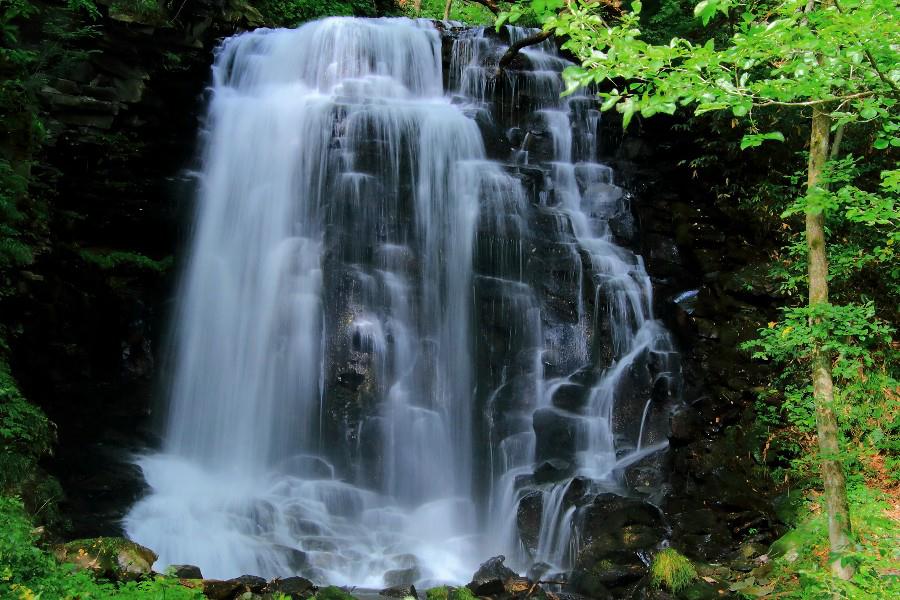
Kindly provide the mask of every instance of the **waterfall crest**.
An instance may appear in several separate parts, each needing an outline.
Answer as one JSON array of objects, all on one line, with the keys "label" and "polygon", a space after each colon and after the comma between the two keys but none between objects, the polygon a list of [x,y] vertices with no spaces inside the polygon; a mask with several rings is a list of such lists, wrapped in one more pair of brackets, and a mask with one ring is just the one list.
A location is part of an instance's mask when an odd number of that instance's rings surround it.
[{"label": "waterfall crest", "polygon": [[[180,292],[168,418],[162,451],[138,459],[151,491],[125,517],[127,535],[159,552],[160,564],[195,563],[209,577],[304,575],[318,582],[375,587],[421,581],[464,582],[489,555],[503,552],[519,570],[539,561],[564,569],[571,565],[581,499],[603,491],[626,492],[626,467],[665,448],[665,414],[679,394],[679,365],[668,334],[653,314],[652,288],[640,257],[625,247],[633,232],[627,195],[615,185],[612,169],[597,162],[599,115],[587,95],[561,99],[560,71],[568,64],[549,42],[523,51],[519,65],[498,74],[496,61],[508,45],[529,32],[508,26],[499,38],[482,29],[454,29],[445,84],[441,30],[428,20],[331,18],[290,30],[259,30],[227,39],[216,54],[192,248]],[[539,522],[532,535],[521,525],[523,505],[538,506]]]}]

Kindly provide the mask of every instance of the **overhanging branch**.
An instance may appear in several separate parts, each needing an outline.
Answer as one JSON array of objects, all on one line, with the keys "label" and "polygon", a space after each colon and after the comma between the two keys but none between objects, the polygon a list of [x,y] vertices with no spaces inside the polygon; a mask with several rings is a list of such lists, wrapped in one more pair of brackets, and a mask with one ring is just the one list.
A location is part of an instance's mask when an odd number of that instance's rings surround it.
[{"label": "overhanging branch", "polygon": [[521,39],[509,46],[507,50],[500,59],[498,65],[498,70],[502,70],[508,66],[519,52],[526,47],[539,44],[547,40],[553,36],[553,31],[541,31],[530,36]]}]

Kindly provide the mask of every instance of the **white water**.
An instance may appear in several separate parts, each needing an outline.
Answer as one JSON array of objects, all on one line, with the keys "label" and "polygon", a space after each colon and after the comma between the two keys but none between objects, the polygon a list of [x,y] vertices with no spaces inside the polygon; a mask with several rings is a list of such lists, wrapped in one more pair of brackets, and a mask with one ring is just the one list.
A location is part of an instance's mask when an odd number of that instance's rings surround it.
[{"label": "white water", "polygon": [[[559,99],[559,71],[566,64],[548,43],[525,52],[534,70],[501,79],[490,64],[505,46],[473,29],[457,40],[451,63],[451,94],[444,94],[439,33],[429,22],[332,18],[291,30],[260,30],[226,40],[216,56],[193,243],[180,295],[168,419],[162,451],[138,459],[151,491],[124,520],[127,535],[159,553],[158,568],[177,563],[198,564],[206,577],[306,575],[318,582],[377,587],[400,580],[464,582],[491,553],[504,552],[519,569],[538,559],[565,568],[571,556],[576,507],[562,503],[569,482],[523,487],[516,479],[531,475],[541,434],[531,429],[535,410],[555,411],[576,422],[573,474],[589,478],[594,490],[622,490],[621,469],[661,447],[647,397],[629,432],[615,431],[613,416],[631,366],[651,354],[672,355],[667,333],[653,317],[650,282],[639,257],[615,243],[606,220],[629,210],[607,167],[596,163],[597,113]],[[533,98],[533,117],[544,124],[554,147],[539,197],[530,201],[517,172],[488,159],[475,116],[491,115],[493,97]],[[577,272],[576,319],[567,321],[547,315],[544,293],[536,290],[528,271],[529,220],[539,213],[557,220],[555,235]],[[517,539],[516,505],[529,488],[544,494],[539,545],[532,556]],[[554,391],[585,370],[595,372],[584,407],[574,412],[553,406]],[[503,321],[510,364],[484,364],[476,360],[486,334],[477,327]],[[593,346],[601,320],[610,333],[611,361],[598,365]],[[335,391],[357,374],[362,382],[352,403],[341,406]],[[569,373],[545,374],[547,356],[556,356]],[[475,303],[488,289],[500,300]],[[515,160],[528,164],[527,142]],[[481,380],[498,382],[495,389],[478,389]]]}]

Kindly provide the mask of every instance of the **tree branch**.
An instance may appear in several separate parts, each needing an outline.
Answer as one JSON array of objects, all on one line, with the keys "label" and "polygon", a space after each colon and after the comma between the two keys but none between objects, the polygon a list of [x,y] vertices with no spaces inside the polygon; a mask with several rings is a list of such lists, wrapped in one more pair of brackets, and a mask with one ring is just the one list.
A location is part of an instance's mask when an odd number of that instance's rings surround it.
[{"label": "tree branch", "polygon": [[541,43],[552,37],[553,31],[542,31],[532,35],[521,39],[509,46],[507,50],[500,59],[498,63],[498,70],[502,70],[508,66],[519,52],[523,48]]},{"label": "tree branch", "polygon": [[[868,61],[879,78],[895,92],[900,91],[900,89],[894,82],[887,78],[885,74],[882,72],[868,47],[860,40],[860,46],[861,46]],[[844,14],[839,2],[835,0],[834,5],[839,13]]]},{"label": "tree branch", "polygon": [[756,105],[762,107],[771,106],[817,106],[823,104],[840,101],[844,101],[876,95],[876,92],[872,91],[867,91],[854,94],[824,99],[804,101],[789,102],[775,101],[767,101]]},{"label": "tree branch", "polygon": [[489,10],[496,15],[500,12],[499,5],[493,0],[468,0],[470,1],[485,6]]}]

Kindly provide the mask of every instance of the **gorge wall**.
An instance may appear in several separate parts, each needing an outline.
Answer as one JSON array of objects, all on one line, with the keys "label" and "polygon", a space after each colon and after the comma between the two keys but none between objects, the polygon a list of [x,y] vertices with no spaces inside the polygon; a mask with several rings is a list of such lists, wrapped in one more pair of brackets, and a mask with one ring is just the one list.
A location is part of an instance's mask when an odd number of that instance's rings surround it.
[{"label": "gorge wall", "polygon": [[[753,394],[754,377],[734,348],[741,336],[761,322],[769,301],[763,291],[748,292],[743,284],[757,257],[750,242],[736,234],[734,221],[715,207],[706,194],[680,172],[662,144],[677,143],[662,130],[620,140],[613,120],[604,120],[600,161],[613,166],[617,183],[632,194],[611,224],[619,242],[643,254],[654,289],[654,309],[674,334],[681,357],[684,405],[656,429],[671,443],[670,451],[633,464],[622,475],[631,496],[585,494],[574,500],[573,458],[546,453],[541,485],[560,479],[571,481],[556,500],[579,505],[580,555],[568,557],[580,590],[590,593],[635,585],[645,575],[644,552],[667,540],[690,555],[710,560],[731,554],[734,535],[754,528],[768,535],[770,517],[763,496],[752,491],[753,461],[743,453],[757,444],[738,425]],[[172,278],[149,273],[125,273],[125,281],[111,281],[108,273],[85,273],[90,264],[66,262],[62,249],[34,282],[34,303],[26,320],[28,335],[17,365],[29,394],[40,401],[60,425],[62,447],[52,468],[60,474],[73,502],[68,506],[79,534],[112,531],[127,505],[139,495],[138,478],[115,454],[155,440],[138,432],[154,404],[152,379],[161,362],[160,325],[172,292]],[[130,54],[137,47],[132,38],[156,40],[156,30],[132,24],[113,24],[130,43],[107,48],[105,74],[114,85],[98,87],[96,73],[86,87],[46,91],[62,126],[50,161],[62,170],[60,213],[73,207],[97,216],[71,228],[71,238],[90,247],[135,249],[159,259],[179,251],[180,227],[187,214],[171,202],[176,185],[159,185],[177,175],[193,154],[196,118],[199,95],[206,81],[211,34],[200,35],[193,66],[175,74],[161,66],[134,69],[153,60]],[[477,364],[496,364],[528,347],[528,323],[515,320],[528,313],[530,300],[492,283],[511,274],[542,287],[542,303],[562,322],[577,323],[582,310],[597,298],[577,292],[581,258],[542,246],[539,260],[522,269],[522,245],[501,239],[476,247],[475,270],[481,270],[472,326],[483,338]],[[336,349],[326,424],[328,435],[343,439],[357,434],[372,392],[366,386],[368,351],[376,340],[369,332],[348,332],[344,347]],[[553,125],[545,118],[526,121],[527,85],[517,107],[502,90],[482,99],[493,104],[494,125],[478,118],[488,157],[504,161],[526,146],[532,162],[555,162]],[[511,518],[527,552],[537,554],[544,505],[555,498],[542,492],[497,519]],[[113,73],[117,53],[132,72],[119,71],[122,82],[147,81],[138,99],[101,107],[80,99],[72,111],[60,97],[92,98],[92,87],[127,88]],[[492,406],[506,414],[522,390],[504,399],[502,389],[513,389],[509,368],[476,372],[476,389],[501,392],[475,399],[480,407]],[[110,131],[144,140],[142,148],[106,159],[110,146],[102,136],[93,145],[85,134]],[[583,390],[596,382],[568,380],[552,394],[553,403],[584,402]],[[519,163],[517,176],[526,191],[537,191],[544,173]],[[466,33],[457,31],[444,36],[444,74],[453,74],[452,47]],[[550,244],[560,233],[554,223],[532,233],[528,244]],[[340,444],[352,454],[330,457],[335,465],[358,464],[368,452],[353,457],[353,444]],[[567,375],[566,355],[550,356],[544,370]],[[92,351],[71,356],[71,339],[95,339]],[[173,119],[159,120],[160,106],[174,106]],[[561,428],[564,447],[566,424],[548,422],[541,432]],[[489,471],[498,467],[487,461],[472,468]],[[112,464],[120,465],[121,477],[107,475]],[[159,59],[162,47],[155,44],[149,55]],[[122,481],[132,486],[133,494],[122,494]],[[75,156],[90,170],[69,164]],[[474,494],[489,499],[487,485]],[[553,421],[553,412],[533,417]],[[60,356],[47,354],[46,347],[56,348]],[[378,469],[361,462],[370,475]],[[604,561],[616,568],[596,569]],[[511,343],[510,331],[522,337]],[[522,369],[532,368],[526,355]]]}]

